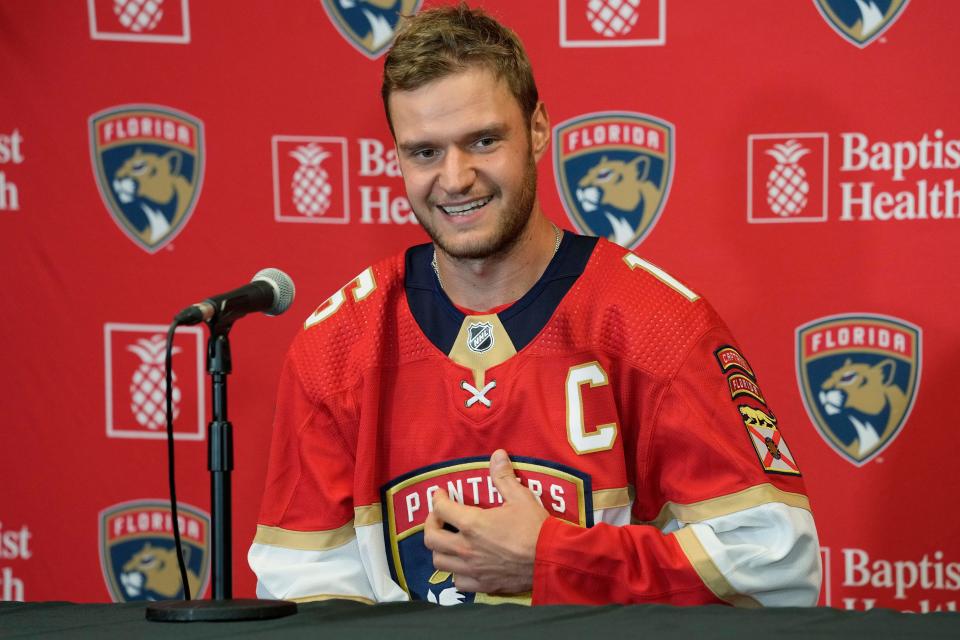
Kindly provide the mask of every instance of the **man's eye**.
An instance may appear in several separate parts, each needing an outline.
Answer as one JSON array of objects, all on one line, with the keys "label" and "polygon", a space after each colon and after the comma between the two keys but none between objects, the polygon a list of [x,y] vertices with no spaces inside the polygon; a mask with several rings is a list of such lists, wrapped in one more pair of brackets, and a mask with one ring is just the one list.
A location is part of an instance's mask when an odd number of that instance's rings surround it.
[{"label": "man's eye", "polygon": [[496,139],[492,137],[485,137],[480,139],[476,142],[476,146],[483,148],[492,146],[496,141]]},{"label": "man's eye", "polygon": [[414,152],[414,157],[421,159],[433,159],[436,155],[436,150],[432,149],[421,149]]}]

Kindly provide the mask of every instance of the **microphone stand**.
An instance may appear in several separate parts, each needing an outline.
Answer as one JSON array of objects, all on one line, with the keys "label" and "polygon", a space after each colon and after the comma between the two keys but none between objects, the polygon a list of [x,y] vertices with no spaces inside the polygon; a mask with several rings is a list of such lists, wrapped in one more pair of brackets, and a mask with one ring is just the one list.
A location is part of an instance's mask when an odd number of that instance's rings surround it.
[{"label": "microphone stand", "polygon": [[211,534],[212,556],[211,564],[213,591],[211,600],[164,601],[148,605],[145,618],[156,621],[224,621],[261,620],[283,617],[297,612],[297,604],[282,600],[232,599],[232,546],[231,473],[233,469],[233,448],[232,425],[227,418],[227,376],[233,371],[228,334],[238,316],[225,314],[207,321],[210,332],[207,347],[207,372],[211,376],[212,394],[212,419],[208,426],[208,469],[211,475]]}]

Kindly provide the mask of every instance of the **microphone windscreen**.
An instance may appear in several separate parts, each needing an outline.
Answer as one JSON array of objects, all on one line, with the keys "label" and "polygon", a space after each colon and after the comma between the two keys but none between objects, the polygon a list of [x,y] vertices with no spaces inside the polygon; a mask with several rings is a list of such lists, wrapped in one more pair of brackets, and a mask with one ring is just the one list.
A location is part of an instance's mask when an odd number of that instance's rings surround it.
[{"label": "microphone windscreen", "polygon": [[284,272],[275,268],[265,268],[256,273],[251,281],[261,281],[266,282],[272,286],[275,292],[274,303],[265,313],[266,315],[273,316],[279,315],[286,311],[292,304],[295,296],[295,286],[291,278]]}]

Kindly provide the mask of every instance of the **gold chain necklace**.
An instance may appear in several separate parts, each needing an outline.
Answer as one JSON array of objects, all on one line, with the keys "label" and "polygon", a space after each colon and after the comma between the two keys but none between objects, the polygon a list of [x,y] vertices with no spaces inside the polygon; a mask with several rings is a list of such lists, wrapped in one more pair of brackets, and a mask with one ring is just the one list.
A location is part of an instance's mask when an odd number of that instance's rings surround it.
[{"label": "gold chain necklace", "polygon": [[[551,222],[555,235],[555,247],[554,245],[553,255],[556,254],[562,241],[563,233],[555,224]],[[438,266],[436,254],[436,250],[434,247],[433,255],[431,261],[431,265],[436,276],[441,289],[444,289]]]}]

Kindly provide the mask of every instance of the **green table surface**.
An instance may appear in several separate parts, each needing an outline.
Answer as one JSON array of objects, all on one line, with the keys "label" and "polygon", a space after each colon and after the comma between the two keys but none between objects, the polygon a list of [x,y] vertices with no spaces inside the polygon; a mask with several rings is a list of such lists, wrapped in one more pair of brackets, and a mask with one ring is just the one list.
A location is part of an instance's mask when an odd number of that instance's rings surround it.
[{"label": "green table surface", "polygon": [[0,602],[0,638],[198,638],[379,638],[391,640],[447,638],[451,640],[519,638],[602,640],[609,638],[766,638],[773,640],[784,638],[924,638],[960,638],[960,613],[947,612],[918,615],[880,609],[863,612],[849,612],[829,608],[741,610],[718,606],[681,608],[657,605],[588,607],[566,606],[525,607],[514,605],[467,605],[440,607],[423,603],[401,603],[368,605],[347,601],[329,601],[300,604],[298,615],[265,621],[169,623],[145,620],[145,604],[78,604],[62,602]]}]

